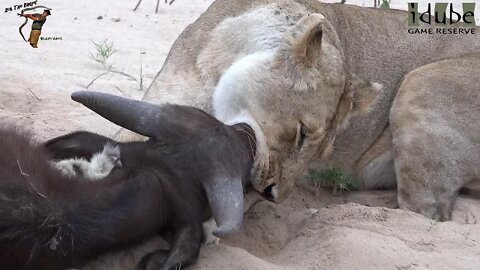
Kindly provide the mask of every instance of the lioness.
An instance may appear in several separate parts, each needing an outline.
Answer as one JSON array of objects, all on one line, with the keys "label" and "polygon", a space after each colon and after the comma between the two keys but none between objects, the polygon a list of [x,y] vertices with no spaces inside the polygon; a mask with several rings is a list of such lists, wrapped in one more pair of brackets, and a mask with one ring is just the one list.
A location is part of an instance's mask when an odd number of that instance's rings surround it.
[{"label": "lioness", "polygon": [[[295,181],[309,165],[336,166],[357,180],[361,189],[394,188],[398,180],[409,182],[410,178],[395,175],[391,132],[389,122],[392,103],[402,79],[409,71],[426,64],[480,50],[480,40],[477,35],[416,35],[407,33],[407,12],[395,10],[383,10],[339,4],[323,4],[315,0],[280,0],[276,1],[238,0],[218,0],[194,23],[183,32],[174,44],[164,65],[146,94],[144,100],[155,103],[171,102],[195,106],[214,113],[216,117],[228,124],[247,123],[255,130],[257,147],[252,186],[278,203],[286,198]],[[448,215],[438,215],[451,209],[436,200],[415,205],[420,191],[413,185],[402,183],[401,194],[408,194],[413,201],[400,205],[433,218],[448,219]],[[435,198],[442,197],[443,191],[431,190]],[[423,162],[430,162],[430,155],[419,155]],[[427,149],[434,147],[431,140],[421,147]],[[448,177],[441,181],[451,181]]]}]

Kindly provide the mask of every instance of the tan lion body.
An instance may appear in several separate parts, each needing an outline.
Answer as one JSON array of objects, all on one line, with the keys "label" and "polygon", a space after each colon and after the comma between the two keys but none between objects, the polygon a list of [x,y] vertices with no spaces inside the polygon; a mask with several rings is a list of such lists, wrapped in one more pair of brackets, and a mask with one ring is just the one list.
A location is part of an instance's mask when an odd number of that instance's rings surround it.
[{"label": "tan lion body", "polygon": [[213,113],[221,120],[229,123],[244,122],[254,127],[258,145],[253,184],[259,192],[270,189],[276,201],[282,201],[288,194],[296,178],[310,165],[338,167],[358,180],[361,188],[390,188],[396,185],[389,119],[393,100],[404,76],[416,68],[437,61],[480,50],[480,41],[477,35],[412,35],[407,32],[406,12],[394,10],[383,10],[336,4],[323,4],[314,0],[280,0],[276,1],[232,0],[217,0],[200,18],[183,32],[174,44],[164,65],[143,99],[153,103],[170,102],[195,106]]},{"label": "tan lion body", "polygon": [[438,220],[451,220],[451,212],[455,198],[460,188],[472,181],[480,179],[480,53],[459,58],[441,61],[421,67],[408,74],[401,86],[395,99],[391,115],[391,122],[394,150],[395,168],[398,180],[398,194],[400,207],[413,210]]}]

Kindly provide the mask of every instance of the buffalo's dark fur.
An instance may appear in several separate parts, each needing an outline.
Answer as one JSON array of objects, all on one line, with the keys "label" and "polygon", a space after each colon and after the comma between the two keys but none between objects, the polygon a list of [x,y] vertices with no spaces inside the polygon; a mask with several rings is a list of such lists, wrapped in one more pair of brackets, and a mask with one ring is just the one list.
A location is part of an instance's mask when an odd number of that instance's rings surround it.
[{"label": "buffalo's dark fur", "polygon": [[[251,129],[244,125],[229,127],[198,110],[192,109],[187,126],[166,125],[163,141],[150,140],[145,142],[117,143],[105,137],[87,132],[79,132],[57,138],[42,145],[37,144],[28,136],[12,129],[0,129],[0,268],[8,270],[61,269],[78,266],[103,252],[124,247],[158,233],[172,232],[171,251],[157,251],[143,258],[140,267],[147,269],[170,269],[179,265],[186,266],[198,255],[202,234],[202,222],[211,217],[209,205],[201,180],[213,176],[220,165],[223,170],[248,178],[254,147],[248,137],[253,135]],[[107,141],[120,145],[122,168],[115,168],[111,174],[99,181],[75,181],[80,179],[70,179],[51,167],[48,160],[75,157],[90,158],[93,153],[100,151]]]}]

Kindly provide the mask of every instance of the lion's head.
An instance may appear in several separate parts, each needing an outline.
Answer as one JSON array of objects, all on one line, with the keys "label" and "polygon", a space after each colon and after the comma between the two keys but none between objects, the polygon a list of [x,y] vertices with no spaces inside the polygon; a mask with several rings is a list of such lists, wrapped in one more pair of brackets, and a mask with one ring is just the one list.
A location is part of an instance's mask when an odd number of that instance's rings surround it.
[{"label": "lion's head", "polygon": [[257,154],[253,172],[253,187],[268,196],[273,201],[280,202],[286,198],[295,181],[313,160],[329,152],[338,129],[345,123],[352,108],[353,94],[347,83],[347,74],[341,51],[338,47],[338,38],[329,22],[321,14],[311,14],[305,16],[284,31],[276,47],[257,51],[241,57],[225,70],[216,87],[213,98],[213,104],[215,116],[228,124],[247,123],[254,129],[257,141]]}]

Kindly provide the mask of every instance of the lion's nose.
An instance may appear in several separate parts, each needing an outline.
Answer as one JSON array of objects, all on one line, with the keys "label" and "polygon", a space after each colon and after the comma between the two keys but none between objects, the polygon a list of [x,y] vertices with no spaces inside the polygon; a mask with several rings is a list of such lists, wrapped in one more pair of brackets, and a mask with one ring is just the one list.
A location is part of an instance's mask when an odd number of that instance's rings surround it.
[{"label": "lion's nose", "polygon": [[277,185],[275,184],[270,184],[272,185],[267,186],[264,190],[262,194],[263,197],[268,200],[274,202],[275,198],[274,193],[274,187]]}]

